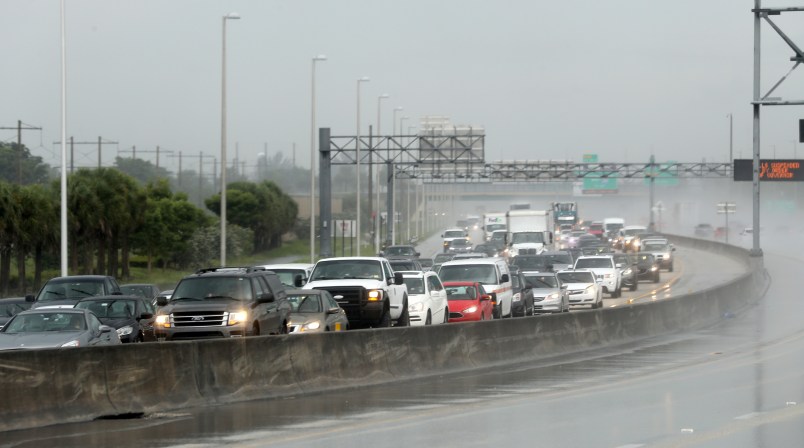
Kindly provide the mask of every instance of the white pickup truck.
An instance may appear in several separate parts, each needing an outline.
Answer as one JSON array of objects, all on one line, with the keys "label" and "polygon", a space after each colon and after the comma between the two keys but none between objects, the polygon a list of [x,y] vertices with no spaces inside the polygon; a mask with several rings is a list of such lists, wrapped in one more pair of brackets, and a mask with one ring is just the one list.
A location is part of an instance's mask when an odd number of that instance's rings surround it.
[{"label": "white pickup truck", "polygon": [[388,327],[392,324],[399,326],[408,326],[409,322],[407,290],[401,273],[394,273],[386,259],[377,257],[342,257],[323,259],[317,262],[304,289],[318,289],[328,291],[345,311],[351,327]]}]

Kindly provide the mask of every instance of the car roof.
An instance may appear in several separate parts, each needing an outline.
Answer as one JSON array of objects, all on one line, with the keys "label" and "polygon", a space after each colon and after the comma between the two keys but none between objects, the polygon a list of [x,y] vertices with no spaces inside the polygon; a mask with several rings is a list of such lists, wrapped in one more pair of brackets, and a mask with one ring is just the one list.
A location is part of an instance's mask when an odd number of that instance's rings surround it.
[{"label": "car roof", "polygon": [[459,259],[457,260],[453,259],[442,264],[442,267],[446,266],[459,265],[468,265],[479,264],[494,265],[500,263],[505,264],[505,259],[498,257],[487,257],[485,258]]},{"label": "car roof", "polygon": [[332,258],[327,258],[319,260],[318,262],[328,261],[353,261],[357,260],[374,261],[381,262],[387,259],[380,257],[330,257]]},{"label": "car roof", "polygon": [[100,301],[119,300],[150,300],[138,295],[104,295],[102,296],[90,296],[84,297],[78,300],[78,302]]},{"label": "car roof", "polygon": [[273,264],[259,265],[259,266],[268,270],[275,269],[305,269],[312,268],[315,264],[303,263],[287,263],[283,264]]},{"label": "car roof", "polygon": [[69,308],[47,307],[41,307],[27,310],[19,312],[15,316],[23,315],[27,314],[50,313],[65,313],[86,314],[92,312],[86,309],[76,308]]},{"label": "car roof", "polygon": [[60,282],[83,281],[102,281],[111,277],[103,275],[73,275],[75,276],[70,276],[56,277],[52,278],[47,282]]},{"label": "car roof", "polygon": [[584,255],[578,257],[578,260],[583,259],[593,259],[608,258],[612,258],[612,254],[602,254],[600,255],[588,255],[590,256]]},{"label": "car roof", "polygon": [[[403,276],[403,278],[422,278],[426,276],[426,273],[422,271],[394,271],[396,272],[400,272]],[[433,273],[431,274],[435,275],[435,273],[431,271],[427,271]]]}]

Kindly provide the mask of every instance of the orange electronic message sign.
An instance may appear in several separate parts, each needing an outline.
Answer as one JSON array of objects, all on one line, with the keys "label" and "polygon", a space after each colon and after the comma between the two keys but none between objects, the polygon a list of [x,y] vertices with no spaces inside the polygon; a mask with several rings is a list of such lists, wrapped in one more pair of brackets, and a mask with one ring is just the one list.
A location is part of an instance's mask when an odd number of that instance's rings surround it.
[{"label": "orange electronic message sign", "polygon": [[[759,175],[760,181],[804,181],[804,173],[801,169],[802,165],[801,160],[787,159],[761,159],[760,164]],[[733,172],[735,181],[753,181],[753,159],[735,159]]]}]

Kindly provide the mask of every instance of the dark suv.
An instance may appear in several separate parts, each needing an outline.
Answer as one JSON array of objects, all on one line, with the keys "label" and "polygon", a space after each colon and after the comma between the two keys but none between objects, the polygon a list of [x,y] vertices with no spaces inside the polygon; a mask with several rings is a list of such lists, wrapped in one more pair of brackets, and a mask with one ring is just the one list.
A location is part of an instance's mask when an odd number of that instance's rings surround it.
[{"label": "dark suv", "polygon": [[158,297],[157,304],[160,308],[154,325],[157,339],[162,340],[252,336],[264,334],[286,334],[291,309],[284,286],[277,275],[260,267],[244,268],[211,268],[203,269],[182,279],[176,286],[170,300],[163,296]]},{"label": "dark suv", "polygon": [[56,277],[48,280],[35,297],[31,295],[26,295],[26,301],[33,302],[32,308],[53,307],[72,308],[82,298],[94,296],[122,295],[119,284],[114,277],[99,275],[76,275],[74,276]]}]

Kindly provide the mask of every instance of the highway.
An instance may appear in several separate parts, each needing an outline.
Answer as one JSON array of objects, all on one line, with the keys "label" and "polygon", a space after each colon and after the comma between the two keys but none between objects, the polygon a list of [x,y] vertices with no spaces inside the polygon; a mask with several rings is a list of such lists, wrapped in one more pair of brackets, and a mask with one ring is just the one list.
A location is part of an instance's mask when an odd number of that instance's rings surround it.
[{"label": "highway", "polygon": [[[795,404],[804,402],[800,373],[804,371],[799,355],[804,345],[795,317],[803,308],[794,298],[778,292],[791,289],[789,283],[773,281],[768,301],[748,314],[725,319],[722,325],[705,331],[668,336],[527,364],[401,382],[394,384],[278,400],[266,400],[207,408],[187,409],[135,419],[105,420],[6,433],[1,446],[138,446],[147,445],[209,447],[218,446],[256,447],[261,446],[301,447],[408,446],[412,445],[475,446],[507,445],[618,447],[659,446],[759,446],[757,437],[779,437],[786,441],[799,434],[795,425],[786,424],[801,417]],[[741,268],[711,254],[683,247],[677,252],[683,268],[665,276],[656,295],[643,284],[638,291],[616,300],[606,299],[606,307],[619,306],[626,300],[663,300],[667,295],[704,287],[740,273]],[[803,267],[775,257],[768,263],[780,278],[796,278],[789,273]],[[711,266],[719,266],[713,277]]]}]

